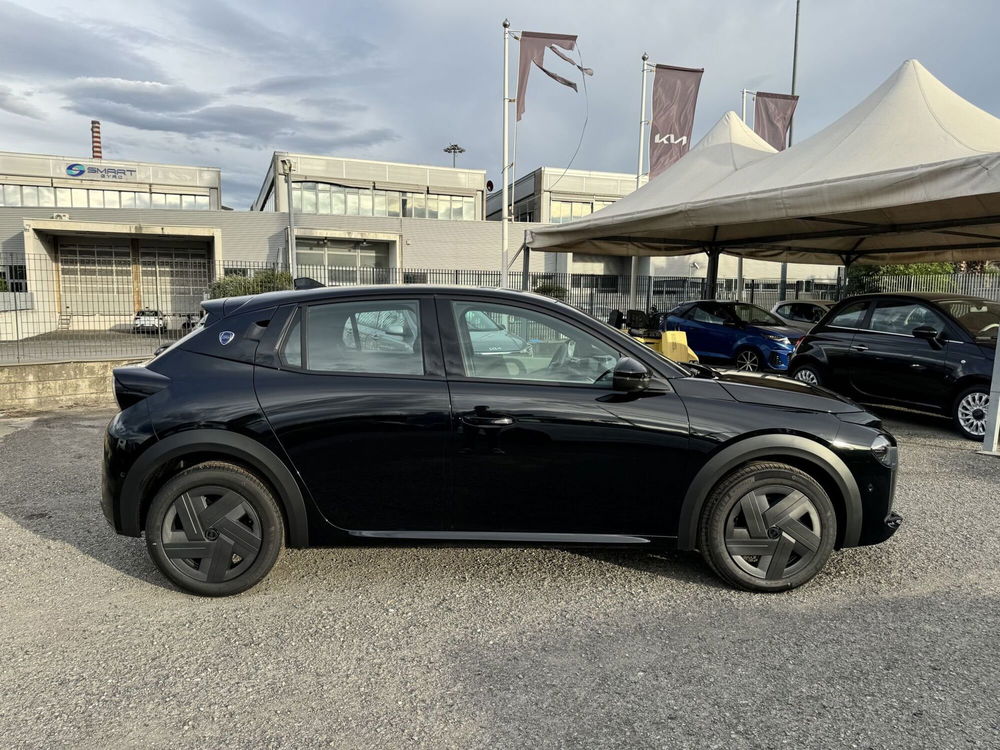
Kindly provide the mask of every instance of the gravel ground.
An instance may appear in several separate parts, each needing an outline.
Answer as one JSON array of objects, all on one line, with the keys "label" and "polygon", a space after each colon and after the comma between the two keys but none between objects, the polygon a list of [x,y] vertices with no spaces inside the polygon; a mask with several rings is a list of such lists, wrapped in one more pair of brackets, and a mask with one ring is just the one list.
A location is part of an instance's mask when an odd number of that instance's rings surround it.
[{"label": "gravel ground", "polygon": [[101,433],[111,413],[68,411],[35,419],[0,419],[0,747],[458,747],[939,748],[1000,746],[1000,537],[995,507],[1000,495],[1000,460],[975,454],[975,446],[952,435],[943,421],[893,417],[889,427],[900,437],[902,470],[896,506],[906,517],[901,531],[885,545],[836,553],[824,572],[805,588],[781,595],[754,595],[723,588],[696,556],[627,552],[478,548],[345,548],[286,552],[264,584],[245,595],[222,600],[195,599],[169,587],[147,559],[142,541],[114,536],[98,507]]}]

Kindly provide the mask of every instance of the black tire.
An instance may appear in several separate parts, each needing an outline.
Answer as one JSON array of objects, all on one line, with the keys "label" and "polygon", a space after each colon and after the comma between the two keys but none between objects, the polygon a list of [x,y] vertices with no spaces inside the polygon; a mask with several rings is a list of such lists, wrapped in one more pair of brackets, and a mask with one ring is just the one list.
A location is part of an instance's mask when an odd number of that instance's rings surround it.
[{"label": "black tire", "polygon": [[284,525],[281,512],[270,490],[253,473],[229,463],[212,461],[192,466],[168,480],[156,494],[148,511],[145,526],[146,543],[150,557],[165,576],[182,589],[203,596],[226,596],[249,590],[265,577],[279,557],[284,537]]},{"label": "black tire", "polygon": [[743,372],[759,372],[764,369],[765,361],[758,350],[751,347],[744,347],[736,352],[735,361],[736,369]]},{"label": "black tire", "polygon": [[978,384],[967,388],[958,394],[953,403],[951,413],[956,430],[967,439],[981,442],[985,439],[986,424],[990,393],[988,384]]},{"label": "black tire", "polygon": [[758,592],[772,592],[790,590],[807,582],[821,570],[832,552],[837,534],[836,514],[831,500],[821,485],[805,472],[789,465],[773,462],[754,462],[734,471],[722,479],[706,500],[699,525],[698,546],[704,558],[719,577],[735,587]]},{"label": "black tire", "polygon": [[809,363],[796,366],[791,374],[791,378],[811,385],[822,386],[823,382],[822,374],[818,366]]}]

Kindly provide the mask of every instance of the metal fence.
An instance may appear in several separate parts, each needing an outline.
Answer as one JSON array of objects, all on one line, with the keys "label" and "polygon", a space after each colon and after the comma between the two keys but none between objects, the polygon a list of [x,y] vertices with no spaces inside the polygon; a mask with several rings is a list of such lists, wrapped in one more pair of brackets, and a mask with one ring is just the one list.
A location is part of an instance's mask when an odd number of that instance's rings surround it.
[{"label": "metal fence", "polygon": [[902,293],[913,292],[936,292],[966,295],[992,300],[1000,300],[1000,273],[956,273],[954,274],[919,275],[887,275],[869,276],[851,279],[846,292],[848,294],[871,292]]},{"label": "metal fence", "polygon": [[[214,297],[243,295],[291,288],[291,274],[280,264],[229,260],[217,261],[171,252],[130,250],[97,244],[49,256],[0,256],[0,364],[85,359],[142,358],[186,333],[199,318],[201,301]],[[605,321],[614,310],[627,311],[631,298],[629,276],[510,272],[506,280],[508,288],[526,289],[558,298]],[[486,287],[500,286],[500,272],[487,270],[298,266],[297,273],[331,286],[379,284],[439,284]],[[638,276],[635,297],[637,309],[666,311],[682,302],[707,296],[703,278]],[[767,308],[782,299],[806,297],[832,299],[838,294],[836,281],[787,283],[783,289],[776,279],[745,279],[741,298]],[[720,279],[715,293],[718,299],[735,299],[740,293],[736,279]]]}]

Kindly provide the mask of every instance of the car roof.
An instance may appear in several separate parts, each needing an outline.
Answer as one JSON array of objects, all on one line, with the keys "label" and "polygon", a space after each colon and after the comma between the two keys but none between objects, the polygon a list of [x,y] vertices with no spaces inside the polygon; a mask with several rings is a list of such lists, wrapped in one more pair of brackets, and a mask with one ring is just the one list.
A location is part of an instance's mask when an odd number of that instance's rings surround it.
[{"label": "car roof", "polygon": [[297,304],[328,300],[333,300],[375,294],[398,297],[402,294],[429,295],[438,294],[457,294],[487,297],[492,299],[527,300],[565,306],[570,309],[576,309],[550,297],[532,292],[497,288],[431,284],[384,284],[318,288],[303,290],[289,290],[269,292],[246,296],[214,299],[201,303],[206,310],[228,316],[237,311],[248,312],[278,305]]},{"label": "car roof", "polygon": [[946,292],[875,292],[855,295],[846,298],[842,301],[884,298],[888,297],[897,298],[909,298],[928,302],[951,301],[975,301],[979,302],[990,301],[982,297]]}]

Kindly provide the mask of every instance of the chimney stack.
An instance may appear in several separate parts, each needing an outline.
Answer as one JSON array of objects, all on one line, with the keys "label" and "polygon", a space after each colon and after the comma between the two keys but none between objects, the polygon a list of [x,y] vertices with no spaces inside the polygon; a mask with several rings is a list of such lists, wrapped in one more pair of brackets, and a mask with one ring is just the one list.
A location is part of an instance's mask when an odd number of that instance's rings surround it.
[{"label": "chimney stack", "polygon": [[100,121],[92,120],[91,123],[92,150],[92,158],[96,160],[102,159],[102,150],[101,127]]}]

